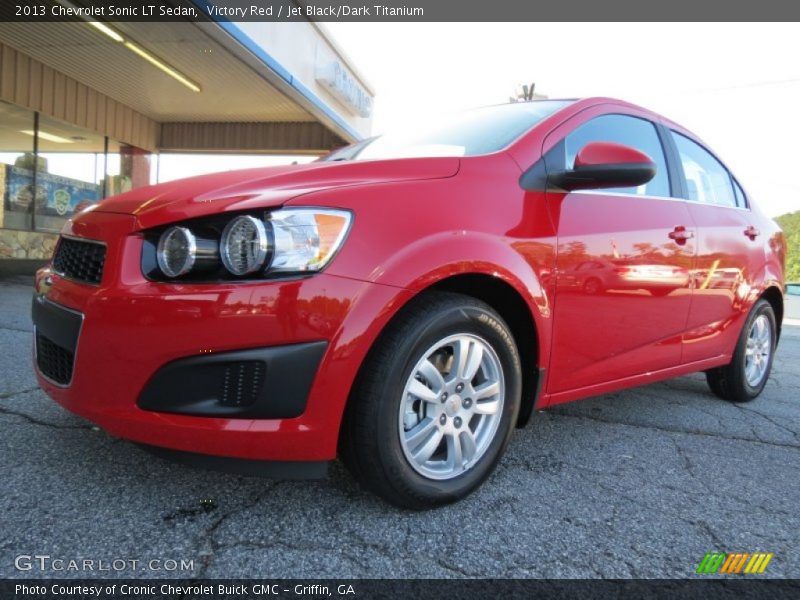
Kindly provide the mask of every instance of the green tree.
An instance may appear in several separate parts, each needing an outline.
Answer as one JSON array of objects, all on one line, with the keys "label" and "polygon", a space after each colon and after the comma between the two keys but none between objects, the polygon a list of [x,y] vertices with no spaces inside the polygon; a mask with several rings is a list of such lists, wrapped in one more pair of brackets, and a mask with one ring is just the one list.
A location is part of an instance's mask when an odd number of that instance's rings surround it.
[{"label": "green tree", "polygon": [[786,266],[786,273],[785,277],[787,282],[800,282],[800,211],[797,211],[779,216],[775,220],[783,230],[788,248]]}]

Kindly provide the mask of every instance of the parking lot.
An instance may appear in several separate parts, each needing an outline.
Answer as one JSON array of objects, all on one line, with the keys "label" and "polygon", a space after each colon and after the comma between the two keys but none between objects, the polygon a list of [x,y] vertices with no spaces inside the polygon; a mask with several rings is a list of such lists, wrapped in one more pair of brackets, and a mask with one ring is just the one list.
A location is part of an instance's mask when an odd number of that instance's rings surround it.
[{"label": "parking lot", "polygon": [[[327,480],[316,482],[276,482],[189,469],[159,459],[129,443],[113,438],[53,403],[37,388],[31,365],[30,288],[19,281],[0,281],[0,465],[3,474],[0,511],[0,577],[85,576],[86,572],[15,569],[15,559],[21,555],[48,555],[53,559],[136,560],[136,566],[97,575],[223,577],[691,577],[706,552],[774,552],[765,576],[800,577],[798,498],[800,491],[800,326],[786,326],[765,394],[751,404],[734,406],[711,395],[701,374],[583,401],[538,414],[526,429],[518,430],[500,467],[478,492],[459,504],[422,514],[395,509],[360,489],[338,463]],[[188,561],[187,571],[169,570],[169,560]]]}]

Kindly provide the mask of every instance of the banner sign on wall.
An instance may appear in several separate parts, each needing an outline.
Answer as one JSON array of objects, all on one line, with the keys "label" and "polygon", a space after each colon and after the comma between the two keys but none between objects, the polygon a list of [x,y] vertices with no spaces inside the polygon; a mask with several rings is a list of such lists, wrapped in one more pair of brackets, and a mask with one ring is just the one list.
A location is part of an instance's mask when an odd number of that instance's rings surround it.
[{"label": "banner sign on wall", "polygon": [[[36,194],[37,214],[41,214],[67,218],[91,204],[98,202],[102,197],[102,190],[100,185],[42,172],[36,174]],[[5,186],[6,210],[21,212],[29,211],[33,192],[33,171],[5,164]]]}]

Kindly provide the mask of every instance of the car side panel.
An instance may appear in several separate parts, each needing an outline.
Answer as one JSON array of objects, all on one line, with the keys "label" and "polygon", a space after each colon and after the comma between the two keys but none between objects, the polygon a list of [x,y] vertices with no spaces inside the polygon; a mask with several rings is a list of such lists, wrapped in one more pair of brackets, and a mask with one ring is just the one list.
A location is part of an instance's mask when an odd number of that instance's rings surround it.
[{"label": "car side panel", "polygon": [[688,206],[698,230],[698,253],[697,264],[694,274],[694,290],[687,328],[683,342],[684,361],[689,362],[719,355],[731,355],[740,331],[749,310],[756,298],[763,278],[766,255],[764,249],[763,239],[750,240],[744,233],[751,223],[749,211],[737,208],[729,208],[690,202]]},{"label": "car side panel", "polygon": [[[681,363],[681,341],[691,300],[690,273],[695,255],[692,241],[680,246],[669,239],[668,234],[676,226],[692,226],[685,203],[670,200],[597,193],[554,193],[548,202],[559,225],[557,291],[555,300],[553,342],[547,392],[557,393],[671,367]],[[597,275],[573,281],[569,276],[587,262],[598,264]]]},{"label": "car side panel", "polygon": [[[550,365],[546,390],[555,402],[564,393],[674,367],[681,363],[681,340],[691,299],[690,276],[696,250],[692,240],[679,244],[669,238],[669,234],[676,227],[694,228],[685,202],[673,199],[626,195],[599,191],[566,193],[552,190],[547,193],[548,208],[558,239],[556,290]],[[653,115],[624,105],[604,104],[586,108],[551,132],[544,140],[544,153],[583,123],[604,114],[622,114],[654,121]]]},{"label": "car side panel", "polygon": [[[693,277],[693,295],[683,346],[683,360],[688,363],[722,356],[726,364],[734,352],[741,329],[752,306],[768,287],[775,287],[782,292],[785,264],[785,240],[782,232],[775,222],[765,214],[751,198],[747,198],[747,207],[730,207],[706,204],[695,201],[686,201],[697,228],[698,257]],[[664,126],[694,141],[713,155],[713,150],[693,133],[674,123],[662,119]],[[678,153],[674,146],[670,149],[682,178],[683,174]],[[759,234],[753,239],[745,233],[752,228]]]}]

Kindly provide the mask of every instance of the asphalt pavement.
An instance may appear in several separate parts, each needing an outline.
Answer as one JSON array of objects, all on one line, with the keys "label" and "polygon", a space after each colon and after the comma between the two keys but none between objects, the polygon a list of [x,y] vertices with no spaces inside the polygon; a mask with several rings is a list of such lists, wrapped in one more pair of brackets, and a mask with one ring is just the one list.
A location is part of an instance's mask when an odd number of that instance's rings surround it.
[{"label": "asphalt pavement", "polygon": [[606,395],[536,414],[529,427],[517,431],[499,468],[478,492],[458,504],[423,513],[398,510],[359,488],[338,463],[327,480],[316,482],[277,482],[195,470],[159,459],[129,443],[114,438],[56,405],[38,389],[31,368],[30,288],[20,282],[0,281],[0,533],[0,577],[328,577],[637,577],[690,578],[706,552],[774,552],[764,576],[800,578],[798,497],[800,482],[800,326],[785,326],[770,382],[760,399],[745,405],[729,404],[711,395],[700,374],[635,389]]}]

